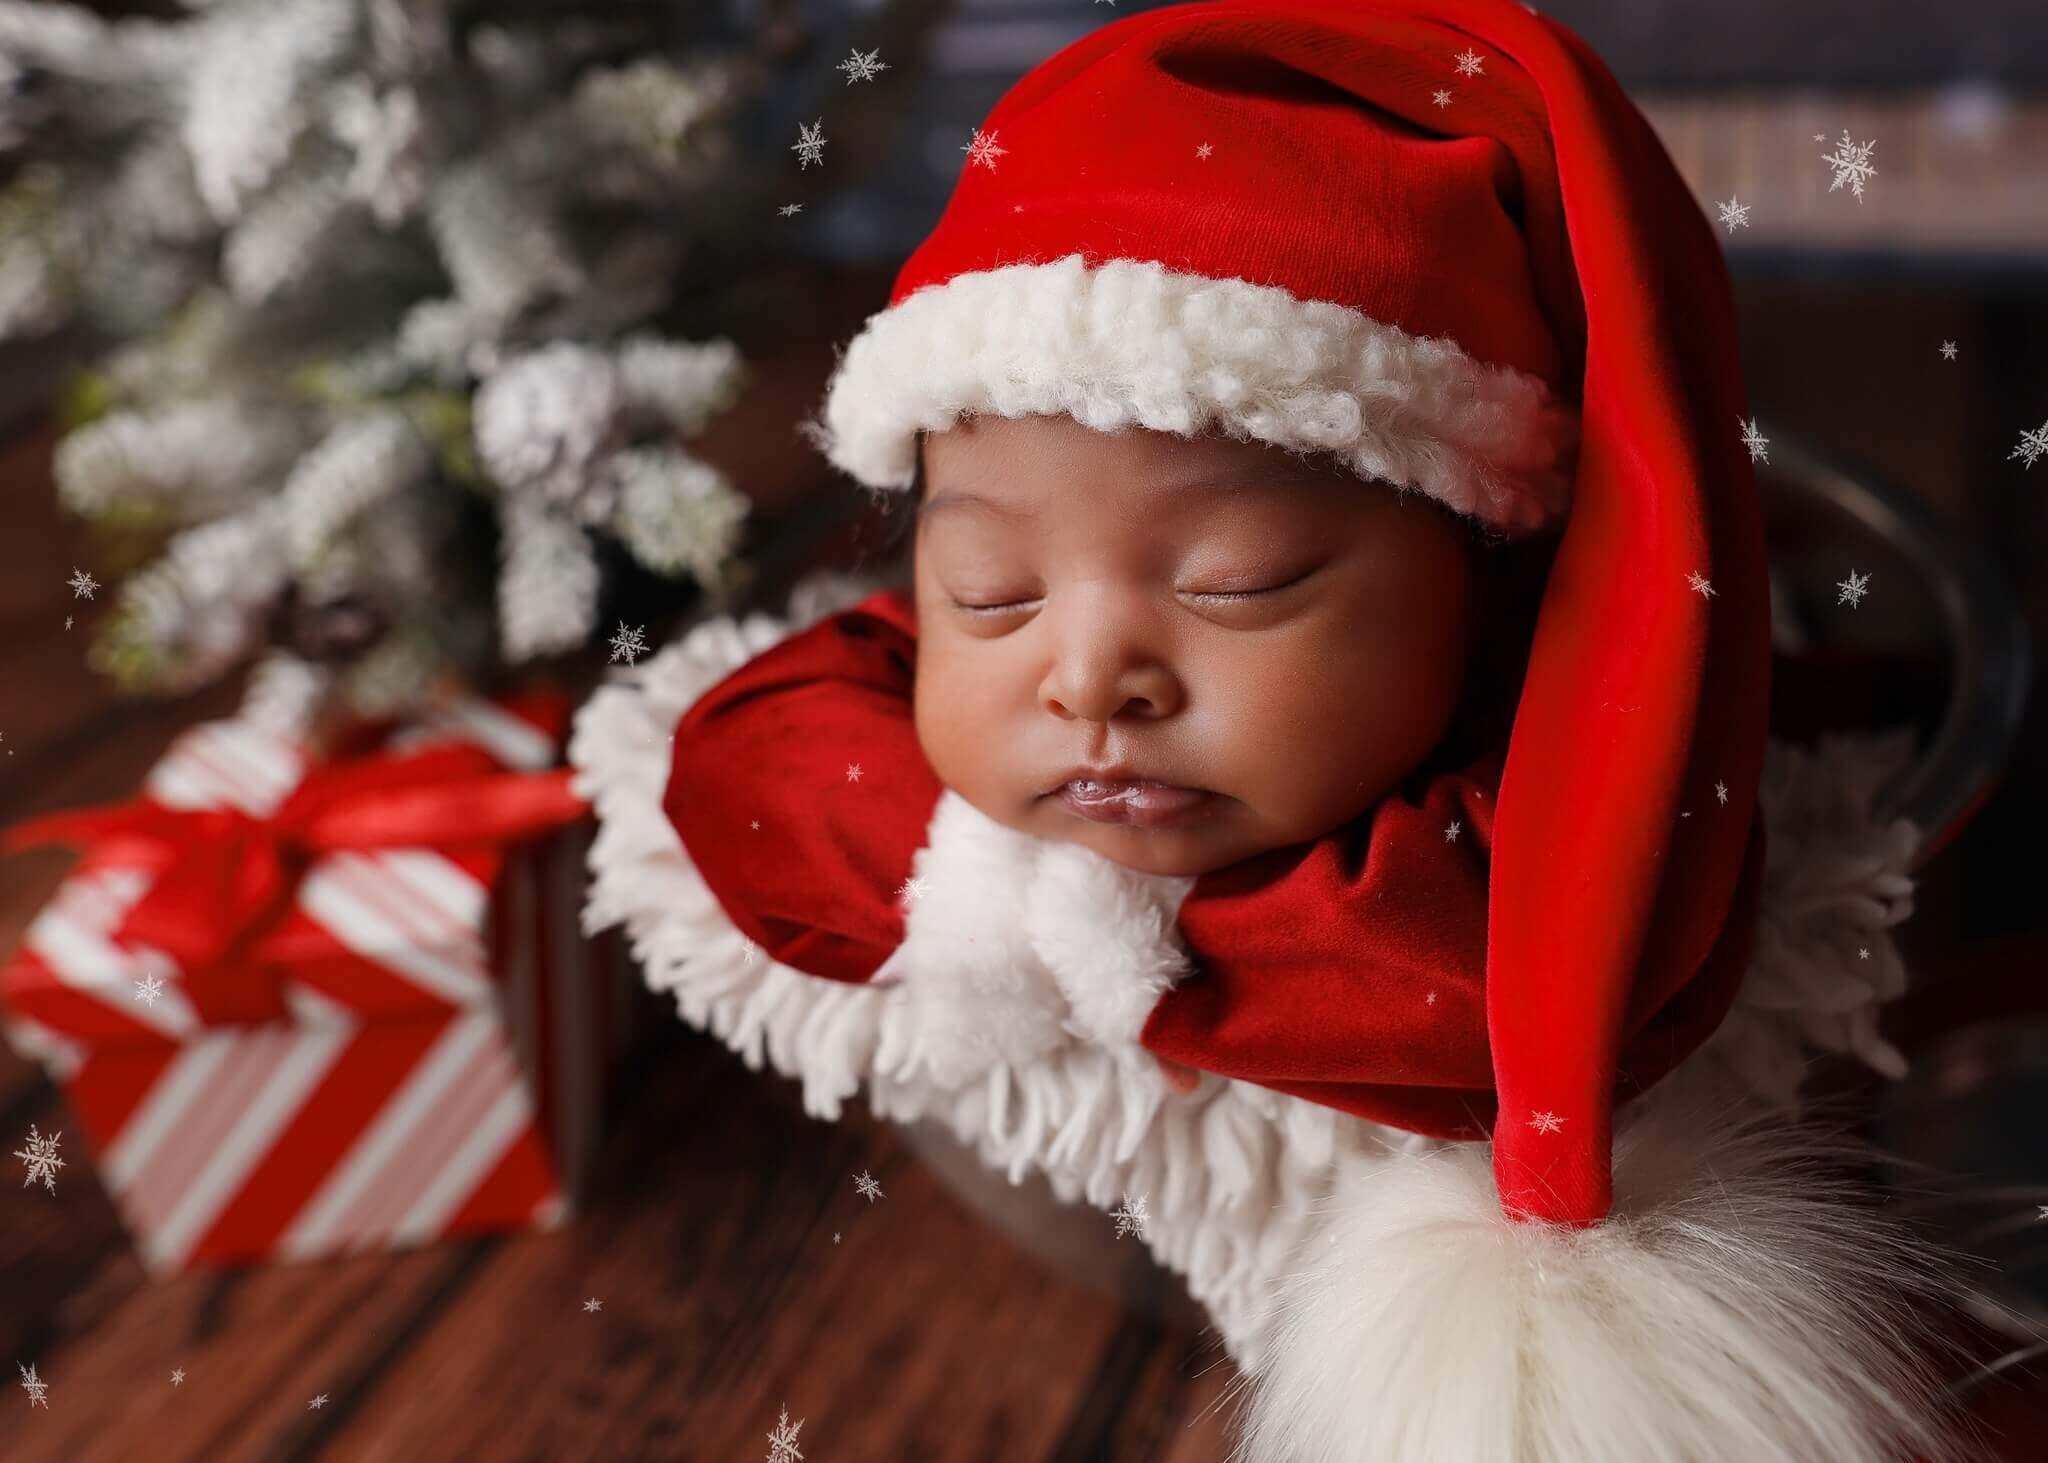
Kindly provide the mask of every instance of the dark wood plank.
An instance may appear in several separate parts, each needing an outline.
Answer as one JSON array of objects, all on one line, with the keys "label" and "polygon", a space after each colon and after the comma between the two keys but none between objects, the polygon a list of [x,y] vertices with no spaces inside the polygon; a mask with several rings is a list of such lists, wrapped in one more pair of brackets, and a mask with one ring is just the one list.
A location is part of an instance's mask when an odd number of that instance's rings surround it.
[{"label": "dark wood plank", "polygon": [[[579,1457],[754,1457],[784,1405],[812,1457],[954,1459],[1218,1457],[1217,1430],[1170,1456],[1165,1445],[1204,1404],[1188,1358],[1206,1345],[1187,1332],[1125,1324],[1113,1300],[1045,1271],[988,1228],[858,1103],[835,1125],[807,1117],[790,1080],[750,1072],[723,1046],[695,1033],[665,1044],[607,1153],[588,1214],[562,1235],[512,1238],[334,1438],[336,1456],[478,1456]],[[882,1182],[883,1199],[862,1200],[852,1179],[864,1169]],[[1116,1436],[1140,1400],[1149,1412],[1135,1437]]]}]

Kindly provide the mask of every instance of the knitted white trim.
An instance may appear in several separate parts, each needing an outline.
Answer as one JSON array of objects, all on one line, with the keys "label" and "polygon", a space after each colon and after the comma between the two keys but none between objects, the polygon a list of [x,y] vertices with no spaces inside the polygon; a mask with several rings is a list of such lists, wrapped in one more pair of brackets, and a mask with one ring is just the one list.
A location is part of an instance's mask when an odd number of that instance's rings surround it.
[{"label": "knitted white trim", "polygon": [[[906,940],[870,984],[852,986],[780,966],[737,930],[702,881],[663,811],[671,731],[692,702],[741,663],[879,586],[827,571],[797,586],[787,615],[708,620],[637,666],[615,668],[577,715],[568,748],[577,790],[592,799],[597,817],[585,931],[623,925],[650,987],[672,991],[683,1019],[725,1041],[755,1070],[767,1062],[802,1083],[805,1110],[829,1121],[862,1089],[878,1117],[938,1120],[1015,1183],[1036,1166],[1061,1198],[1112,1210],[1127,1194],[1147,1198],[1146,1243],[1210,1311],[1237,1365],[1250,1372],[1265,1356],[1273,1287],[1339,1185],[1378,1165],[1447,1145],[1251,1084],[1202,1072],[1196,1092],[1176,1097],[1135,1035],[1153,1001],[1186,967],[1171,917],[1193,880],[1137,874],[1075,845],[1045,842],[992,823],[959,797],[942,797],[913,873],[925,887],[906,907]],[[1811,1043],[1856,1053],[1893,1076],[1904,1063],[1874,1035],[1875,1006],[1903,988],[1903,971],[1886,929],[1910,912],[1911,823],[1878,829],[1862,809],[1899,745],[1824,738],[1818,759],[1770,743],[1762,795],[1769,842],[1759,942],[1734,1010],[1684,1072],[1706,1054],[1771,1105],[1794,1110]],[[1005,1007],[993,1022],[982,1001]]]},{"label": "knitted white trim", "polygon": [[1156,262],[1118,259],[1091,268],[1078,252],[1048,263],[1023,263],[956,275],[872,315],[847,346],[827,388],[821,419],[802,421],[798,430],[841,469],[874,490],[906,490],[914,482],[918,431],[944,432],[959,415],[1066,415],[1105,433],[1133,425],[1194,437],[1212,430],[1302,453],[1333,453],[1359,476],[1420,492],[1513,538],[1560,520],[1570,506],[1578,417],[1534,374],[1477,361],[1447,337],[1418,337],[1331,301],[1301,300],[1280,287],[1171,271]]}]

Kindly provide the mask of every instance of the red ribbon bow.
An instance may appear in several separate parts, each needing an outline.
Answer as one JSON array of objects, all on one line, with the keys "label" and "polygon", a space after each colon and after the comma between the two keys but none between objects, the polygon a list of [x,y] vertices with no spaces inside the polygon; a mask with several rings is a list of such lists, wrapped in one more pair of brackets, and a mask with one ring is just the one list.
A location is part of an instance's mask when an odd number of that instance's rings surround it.
[{"label": "red ribbon bow", "polygon": [[124,941],[158,948],[179,962],[188,991],[201,983],[214,987],[201,1009],[258,1020],[265,1013],[237,1009],[276,993],[234,992],[231,980],[251,941],[291,904],[300,881],[316,858],[338,850],[500,843],[534,835],[577,819],[589,805],[570,789],[570,767],[540,773],[496,771],[488,752],[471,744],[453,743],[312,769],[269,817],[257,818],[237,808],[179,809],[145,798],[46,815],[18,825],[0,838],[4,851],[50,842],[85,843],[118,836],[157,845],[165,856],[160,875],[119,927]]}]

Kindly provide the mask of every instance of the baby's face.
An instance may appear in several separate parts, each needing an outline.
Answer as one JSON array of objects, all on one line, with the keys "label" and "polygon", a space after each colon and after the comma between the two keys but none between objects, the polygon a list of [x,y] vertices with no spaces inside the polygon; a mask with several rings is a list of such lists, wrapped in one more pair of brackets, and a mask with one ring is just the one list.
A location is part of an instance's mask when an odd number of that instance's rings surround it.
[{"label": "baby's face", "polygon": [[[917,735],[938,778],[990,818],[1025,833],[1075,841],[1137,871],[1194,876],[1281,846],[1315,839],[1371,807],[1439,743],[1459,696],[1480,606],[1466,527],[1435,503],[1259,443],[1212,435],[1194,440],[1138,427],[1106,435],[1064,416],[962,419],[923,443],[924,485],[913,556],[918,633],[914,700]],[[1088,820],[1058,795],[1069,768],[1081,763],[1128,765],[1135,776],[1208,792],[1193,810],[1157,827]]]}]

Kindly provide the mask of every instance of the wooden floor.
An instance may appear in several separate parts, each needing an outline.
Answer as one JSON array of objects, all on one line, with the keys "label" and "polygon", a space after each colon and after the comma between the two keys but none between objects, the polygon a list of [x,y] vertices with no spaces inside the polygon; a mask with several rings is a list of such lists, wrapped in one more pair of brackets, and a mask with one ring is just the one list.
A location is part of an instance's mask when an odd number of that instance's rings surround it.
[{"label": "wooden floor", "polygon": [[[338,1262],[201,1272],[160,1284],[145,1279],[61,1098],[39,1071],[0,1046],[0,1136],[10,1152],[31,1128],[64,1132],[58,1188],[0,1186],[0,1459],[761,1459],[784,1407],[809,1463],[1206,1463],[1226,1456],[1233,1374],[1213,1330],[1165,1321],[1040,1266],[856,1103],[836,1125],[805,1116],[794,1083],[756,1071],[649,999],[644,1038],[617,1093],[585,1213],[563,1230]],[[128,796],[176,728],[233,708],[235,683],[174,703],[118,703],[84,660],[83,633],[106,604],[75,602],[62,583],[74,563],[113,566],[49,502],[47,429],[0,442],[0,652],[0,825],[55,808]],[[2018,393],[1978,420],[1952,377],[1894,390],[1915,412],[1890,410],[1874,375],[1852,400],[1810,388],[1837,361],[1877,359],[1857,323],[1881,317],[1915,359],[1948,334],[1991,350],[2000,325],[1939,305],[1878,311],[1846,301],[1824,322],[1785,315],[1786,300],[1750,294],[1758,400],[1806,404],[1808,429],[1891,463],[1964,521],[2027,533],[1988,540],[2040,562],[2039,511],[2007,496],[1997,461],[2021,425]],[[2038,831],[2041,756],[2031,750],[1963,848],[1929,872],[1919,919],[1907,926],[1917,965],[1978,939],[2039,937],[2038,890],[2018,873]],[[2048,1456],[2048,1394],[2025,1367],[1982,1394],[2012,1459]],[[0,949],[11,948],[70,860],[48,848],[0,861]],[[771,415],[809,398],[830,359],[821,349],[766,402]],[[1156,1294],[1159,1277],[1131,1240],[1130,1294]],[[14,1368],[32,1364],[48,1387],[48,1408],[31,1408]],[[800,471],[802,451],[773,432],[760,437]],[[2039,943],[2011,946],[2010,964],[2041,965]],[[865,1169],[885,1196],[870,1204],[852,1183]],[[2002,349],[2039,339],[2014,330]]]}]

